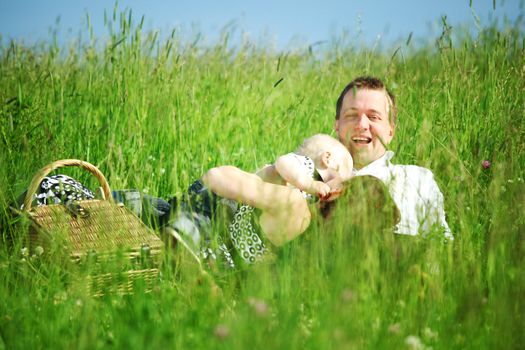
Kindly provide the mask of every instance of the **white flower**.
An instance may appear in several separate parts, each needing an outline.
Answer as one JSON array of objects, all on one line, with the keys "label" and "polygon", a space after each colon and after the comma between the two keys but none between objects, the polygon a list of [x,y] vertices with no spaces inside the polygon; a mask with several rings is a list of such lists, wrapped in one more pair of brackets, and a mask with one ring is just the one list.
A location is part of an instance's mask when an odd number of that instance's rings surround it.
[{"label": "white flower", "polygon": [[220,339],[224,339],[229,336],[230,332],[229,328],[225,325],[220,324],[215,328],[214,333],[215,336]]},{"label": "white flower", "polygon": [[44,252],[44,248],[40,246],[37,246],[35,249],[35,253],[37,256],[41,256]]},{"label": "white flower", "polygon": [[400,323],[393,323],[395,324],[391,324],[388,328],[388,332],[392,334],[399,334],[401,330],[401,328]]},{"label": "white flower", "polygon": [[269,312],[269,308],[266,302],[263,300],[252,297],[248,298],[248,304],[252,307],[258,317],[263,317],[267,316]]},{"label": "white flower", "polygon": [[348,289],[344,289],[341,294],[341,300],[346,303],[346,302],[350,302],[355,300],[356,299],[356,295],[354,291],[350,289],[346,288]]},{"label": "white flower", "polygon": [[407,345],[409,349],[414,350],[424,350],[425,348],[424,344],[423,343],[419,337],[413,335],[409,335],[405,340],[405,344]]},{"label": "white flower", "polygon": [[425,339],[430,340],[437,339],[438,335],[439,334],[431,329],[432,328],[426,327],[423,331],[423,337],[424,335]]}]

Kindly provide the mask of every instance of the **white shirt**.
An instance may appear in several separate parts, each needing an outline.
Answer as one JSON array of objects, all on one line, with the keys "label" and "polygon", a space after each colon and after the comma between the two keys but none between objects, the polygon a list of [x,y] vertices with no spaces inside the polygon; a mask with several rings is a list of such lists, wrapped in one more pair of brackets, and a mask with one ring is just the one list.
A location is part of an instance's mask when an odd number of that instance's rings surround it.
[{"label": "white shirt", "polygon": [[411,165],[396,165],[391,163],[390,160],[395,154],[391,151],[387,151],[385,155],[359,170],[354,170],[354,176],[368,175],[375,176],[384,182],[389,189],[392,198],[400,210],[401,215],[400,222],[396,225],[395,232],[399,234],[416,235],[420,233],[424,234],[429,231],[434,227],[438,225],[442,227],[444,235],[447,239],[454,239],[446,220],[445,216],[443,195],[439,189],[430,170],[422,167]]}]

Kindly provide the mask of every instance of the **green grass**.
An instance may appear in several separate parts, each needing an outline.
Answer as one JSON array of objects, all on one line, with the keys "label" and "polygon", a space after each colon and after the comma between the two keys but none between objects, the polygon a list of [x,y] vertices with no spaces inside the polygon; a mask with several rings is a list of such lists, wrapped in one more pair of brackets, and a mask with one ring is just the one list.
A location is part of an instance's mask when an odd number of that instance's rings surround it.
[{"label": "green grass", "polygon": [[[51,42],[29,47],[13,41],[0,46],[0,199],[3,242],[0,251],[0,349],[55,348],[313,348],[417,348],[418,344],[433,349],[466,348],[522,348],[525,343],[525,184],[525,40],[522,23],[504,29],[484,28],[474,35],[453,31],[417,47],[411,42],[381,52],[336,39],[319,52],[303,51],[278,52],[248,42],[233,48],[225,31],[222,42],[206,47],[172,36],[164,41],[132,24],[127,12],[109,22],[109,42],[92,37],[61,48]],[[151,294],[138,288],[133,295],[94,298],[74,287],[73,278],[80,270],[58,254],[48,259],[25,257],[20,252],[27,226],[10,226],[7,205],[27,187],[37,169],[59,158],[78,158],[97,164],[114,188],[137,188],[165,198],[181,192],[208,168],[229,163],[251,171],[294,149],[304,137],[320,132],[332,133],[337,95],[351,78],[365,74],[380,76],[395,92],[399,106],[399,120],[393,144],[396,162],[431,167],[444,194],[448,221],[456,239],[445,245],[439,239],[385,236],[374,232],[360,232],[336,222],[315,224],[300,238],[280,249],[274,262],[222,276],[217,282],[223,291],[215,296],[206,280],[198,280],[195,266],[186,263],[183,251],[169,252],[162,270],[163,278]],[[94,181],[80,171],[70,173],[94,187]],[[483,159],[493,163],[489,170],[481,167]],[[14,235],[14,247],[7,242]]]}]

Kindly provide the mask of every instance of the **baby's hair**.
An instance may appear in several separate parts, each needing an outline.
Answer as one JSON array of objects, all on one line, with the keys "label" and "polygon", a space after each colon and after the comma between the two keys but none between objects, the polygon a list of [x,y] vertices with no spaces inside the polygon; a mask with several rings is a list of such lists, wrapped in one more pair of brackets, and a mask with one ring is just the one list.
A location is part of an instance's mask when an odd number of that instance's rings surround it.
[{"label": "baby's hair", "polygon": [[317,134],[305,139],[295,152],[300,155],[306,156],[315,160],[324,152],[329,149],[340,143],[336,139],[328,135],[324,134]]},{"label": "baby's hair", "polygon": [[349,152],[344,145],[334,138],[326,134],[317,134],[305,139],[295,152],[300,155],[306,156],[312,159],[317,166],[319,159],[323,152],[334,150],[332,149],[336,148],[340,148],[343,152],[348,153],[348,157],[349,162],[341,165],[347,173],[352,173],[352,160],[351,156]]}]

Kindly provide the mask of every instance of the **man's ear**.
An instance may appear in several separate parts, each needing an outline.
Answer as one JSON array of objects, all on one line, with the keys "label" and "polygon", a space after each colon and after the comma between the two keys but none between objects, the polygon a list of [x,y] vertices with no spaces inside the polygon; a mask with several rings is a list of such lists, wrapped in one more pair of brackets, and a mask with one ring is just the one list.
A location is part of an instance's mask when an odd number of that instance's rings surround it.
[{"label": "man's ear", "polygon": [[336,119],[334,124],[334,128],[337,134],[338,134],[339,130],[339,119]]},{"label": "man's ear", "polygon": [[324,168],[328,168],[331,162],[331,152],[327,151],[325,151],[321,154],[320,159],[320,163]]}]

